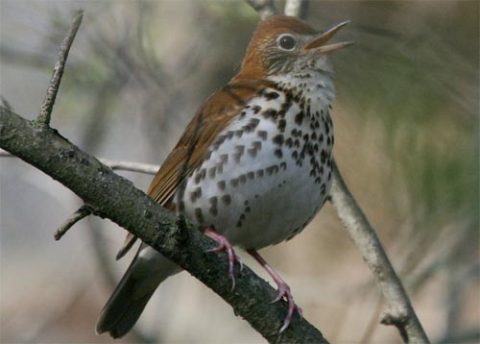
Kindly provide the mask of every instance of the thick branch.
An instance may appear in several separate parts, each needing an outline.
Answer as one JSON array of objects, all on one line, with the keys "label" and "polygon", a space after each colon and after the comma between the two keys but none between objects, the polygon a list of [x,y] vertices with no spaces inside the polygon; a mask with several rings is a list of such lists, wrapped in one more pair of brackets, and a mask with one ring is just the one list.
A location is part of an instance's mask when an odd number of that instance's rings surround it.
[{"label": "thick branch", "polygon": [[83,11],[80,10],[75,13],[72,24],[68,33],[61,45],[58,55],[58,59],[55,65],[50,83],[46,93],[46,95],[36,122],[39,127],[48,127],[50,123],[51,114],[59,88],[69,51],[79,27],[83,17]]},{"label": "thick branch", "polygon": [[351,238],[361,253],[368,266],[373,273],[385,299],[388,307],[382,317],[382,323],[389,325],[395,325],[399,330],[405,343],[429,343],[428,339],[418,319],[407,295],[399,278],[396,274],[377,236],[375,231],[369,223],[365,216],[348,189],[335,163],[334,164],[333,183],[330,195],[337,214]]},{"label": "thick branch", "polygon": [[26,120],[2,106],[0,114],[0,147],[8,151],[41,170],[73,191],[87,204],[93,207],[97,215],[108,218],[126,229],[188,271],[220,296],[233,307],[235,314],[242,316],[263,336],[269,341],[283,343],[326,342],[321,333],[305,320],[295,317],[288,329],[281,334],[277,333],[282,324],[287,308],[285,302],[270,304],[271,300],[275,298],[276,292],[268,283],[258,277],[246,266],[241,272],[237,270],[236,289],[231,293],[231,282],[227,274],[228,262],[224,254],[205,253],[214,243],[191,225],[179,220],[170,212],[164,209],[141,191],[135,188],[131,182],[119,176],[95,158],[82,151],[50,128],[38,129],[34,122]]}]

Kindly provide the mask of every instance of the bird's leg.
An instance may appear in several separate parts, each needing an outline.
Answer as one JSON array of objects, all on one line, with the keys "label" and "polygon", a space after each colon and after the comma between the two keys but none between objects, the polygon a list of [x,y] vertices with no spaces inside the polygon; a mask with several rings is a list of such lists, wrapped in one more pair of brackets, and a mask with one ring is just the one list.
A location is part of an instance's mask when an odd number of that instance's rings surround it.
[{"label": "bird's leg", "polygon": [[269,274],[277,285],[278,287],[278,293],[276,298],[271,302],[273,303],[277,302],[283,298],[285,298],[288,303],[288,311],[283,324],[279,332],[283,332],[289,325],[291,321],[295,309],[299,315],[302,316],[302,309],[296,305],[293,299],[289,286],[281,277],[265,260],[256,250],[246,250]]},{"label": "bird's leg", "polygon": [[232,281],[232,290],[234,290],[235,286],[234,266],[235,262],[240,263],[240,269],[242,269],[243,265],[241,262],[232,245],[225,236],[222,235],[215,231],[213,227],[209,227],[204,230],[204,234],[213,240],[219,245],[214,248],[207,251],[208,252],[219,252],[224,251],[228,254],[229,268],[229,275]]}]

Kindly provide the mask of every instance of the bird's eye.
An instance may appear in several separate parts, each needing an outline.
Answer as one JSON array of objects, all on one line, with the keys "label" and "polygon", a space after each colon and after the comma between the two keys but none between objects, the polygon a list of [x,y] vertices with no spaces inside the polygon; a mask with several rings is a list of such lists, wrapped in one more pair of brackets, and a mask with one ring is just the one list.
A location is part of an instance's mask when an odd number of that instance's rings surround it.
[{"label": "bird's eye", "polygon": [[280,48],[284,50],[290,51],[294,50],[296,45],[296,41],[294,37],[292,35],[288,34],[283,34],[279,36],[277,40],[277,43]]}]

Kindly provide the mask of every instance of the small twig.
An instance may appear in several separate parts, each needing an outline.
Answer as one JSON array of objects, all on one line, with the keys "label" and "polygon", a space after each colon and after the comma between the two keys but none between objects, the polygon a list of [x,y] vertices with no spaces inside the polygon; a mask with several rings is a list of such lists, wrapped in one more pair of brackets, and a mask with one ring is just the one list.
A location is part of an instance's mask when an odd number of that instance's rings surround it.
[{"label": "small twig", "polygon": [[55,240],[60,240],[67,231],[80,220],[88,216],[93,213],[93,209],[89,206],[87,205],[83,205],[69,217],[57,230],[54,235]]},{"label": "small twig", "polygon": [[83,10],[79,10],[75,12],[72,24],[68,33],[61,45],[58,55],[58,59],[54,67],[52,77],[44,100],[39,114],[36,120],[37,125],[44,128],[49,127],[50,124],[51,114],[59,88],[68,54],[83,17]]},{"label": "small twig", "polygon": [[13,111],[13,109],[8,101],[2,96],[0,96],[2,104],[4,107],[11,111]]},{"label": "small twig", "polygon": [[259,14],[262,20],[264,20],[269,17],[276,14],[276,10],[275,8],[274,1],[272,0],[246,0],[247,3],[252,6],[254,10],[256,10]]},{"label": "small twig", "polygon": [[290,16],[298,17],[302,19],[305,18],[308,10],[309,1],[307,0],[287,0],[285,5],[284,12],[285,15]]},{"label": "small twig", "polygon": [[333,183],[331,191],[332,203],[336,210],[337,214],[351,238],[360,251],[369,268],[373,273],[387,303],[387,308],[382,317],[382,324],[394,325],[398,328],[405,343],[428,343],[429,341],[417,317],[406,292],[405,291],[401,282],[389,260],[377,236],[375,231],[368,221],[348,189],[337,167],[335,162],[333,162]]},{"label": "small twig", "polygon": [[120,170],[127,171],[136,172],[154,175],[159,170],[159,165],[149,164],[136,162],[126,161],[122,161],[112,160],[100,158],[99,160],[104,164],[108,166],[114,170]]},{"label": "small twig", "polygon": [[[13,155],[10,153],[2,149],[0,149],[0,157],[5,157],[18,158],[14,155]],[[6,107],[7,109],[9,108],[7,107]],[[11,111],[10,108],[9,110]]]},{"label": "small twig", "polygon": [[[112,170],[127,171],[142,173],[154,175],[158,170],[160,166],[158,165],[127,161],[122,161],[114,160],[99,158],[102,163],[110,167]],[[4,157],[17,158],[17,157],[4,150],[0,149],[0,157]]]}]

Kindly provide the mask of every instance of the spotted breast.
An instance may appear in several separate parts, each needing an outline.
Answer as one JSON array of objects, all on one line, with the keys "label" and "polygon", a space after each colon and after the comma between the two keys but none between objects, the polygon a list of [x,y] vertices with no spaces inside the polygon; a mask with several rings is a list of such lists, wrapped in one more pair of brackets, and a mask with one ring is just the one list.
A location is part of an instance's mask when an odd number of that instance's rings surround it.
[{"label": "spotted breast", "polygon": [[218,136],[207,151],[204,159],[187,181],[181,206],[189,217],[203,227],[213,227],[233,244],[249,249],[259,249],[292,237],[305,227],[325,201],[331,182],[331,154],[333,142],[333,129],[328,107],[334,96],[333,86],[325,72],[310,72],[308,78],[304,75],[277,80],[269,87],[260,90],[257,96],[248,101],[238,115]]}]

